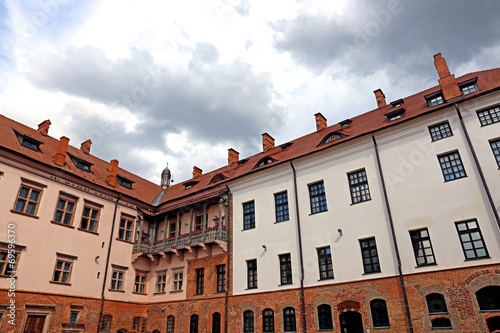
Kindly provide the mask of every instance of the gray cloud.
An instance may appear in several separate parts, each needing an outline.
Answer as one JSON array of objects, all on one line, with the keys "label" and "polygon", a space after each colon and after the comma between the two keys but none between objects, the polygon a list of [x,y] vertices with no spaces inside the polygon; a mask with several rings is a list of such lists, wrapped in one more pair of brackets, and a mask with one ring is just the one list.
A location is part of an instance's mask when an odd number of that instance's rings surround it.
[{"label": "gray cloud", "polygon": [[241,0],[239,4],[235,7],[235,9],[237,13],[244,17],[248,17],[250,10],[251,5],[249,0]]}]

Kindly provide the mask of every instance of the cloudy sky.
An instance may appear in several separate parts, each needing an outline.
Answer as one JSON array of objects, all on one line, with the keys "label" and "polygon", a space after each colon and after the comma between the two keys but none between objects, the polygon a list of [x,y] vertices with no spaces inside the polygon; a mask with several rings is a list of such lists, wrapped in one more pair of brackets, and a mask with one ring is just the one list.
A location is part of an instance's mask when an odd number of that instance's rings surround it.
[{"label": "cloudy sky", "polygon": [[500,2],[451,0],[435,1],[397,0],[382,1],[294,0],[99,0],[0,0],[0,113],[32,127],[46,119],[52,120],[50,135],[58,138],[64,134],[75,147],[89,138],[93,141],[92,153],[106,160],[119,159],[120,166],[156,182],[167,161],[176,183],[191,178],[193,165],[209,171],[227,164],[227,148],[235,148],[243,158],[261,151],[261,134],[267,132],[281,144],[315,130],[314,114],[320,112],[333,124],[376,107],[373,91],[380,87],[390,102],[438,84],[432,56],[441,51],[453,73],[457,76],[473,71],[497,67],[500,63]]}]

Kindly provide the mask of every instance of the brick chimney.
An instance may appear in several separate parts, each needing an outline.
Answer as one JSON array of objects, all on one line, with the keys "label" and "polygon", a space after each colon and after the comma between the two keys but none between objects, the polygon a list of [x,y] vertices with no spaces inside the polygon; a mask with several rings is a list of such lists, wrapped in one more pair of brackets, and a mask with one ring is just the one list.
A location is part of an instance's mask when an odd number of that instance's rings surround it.
[{"label": "brick chimney", "polygon": [[320,113],[316,113],[315,115],[315,119],[316,123],[317,131],[319,131],[327,127],[327,119]]},{"label": "brick chimney", "polygon": [[194,178],[198,177],[202,175],[202,169],[198,168],[200,167],[194,166],[193,169],[193,178]]},{"label": "brick chimney", "polygon": [[262,135],[263,151],[266,151],[272,148],[274,148],[275,144],[274,138],[273,138],[267,133],[263,133]]},{"label": "brick chimney", "polygon": [[239,161],[239,153],[235,150],[233,148],[229,148],[231,149],[228,149],[228,165],[230,165],[234,163]]},{"label": "brick chimney", "polygon": [[90,154],[90,152],[92,141],[89,139],[87,140],[81,144],[81,148],[80,149],[86,154]]},{"label": "brick chimney", "polygon": [[108,170],[108,174],[106,177],[106,182],[111,186],[116,187],[117,183],[117,177],[118,167],[119,161],[115,159],[113,160],[111,160],[109,166]]},{"label": "brick chimney", "polygon": [[445,60],[439,52],[438,54],[434,55],[434,63],[439,76],[439,83],[445,100],[449,101],[458,97],[463,96],[459,88],[456,80],[454,75],[450,74],[447,64]]},{"label": "brick chimney", "polygon": [[60,139],[56,154],[54,156],[54,162],[55,164],[60,166],[64,166],[67,149],[69,142],[70,139],[64,136],[60,138]]},{"label": "brick chimney", "polygon": [[386,106],[385,94],[383,93],[381,89],[378,89],[374,91],[374,92],[376,99],[378,107],[378,108],[382,108],[382,107]]},{"label": "brick chimney", "polygon": [[38,125],[38,132],[44,136],[48,136],[48,134],[49,128],[51,124],[50,120],[46,120],[44,121]]}]

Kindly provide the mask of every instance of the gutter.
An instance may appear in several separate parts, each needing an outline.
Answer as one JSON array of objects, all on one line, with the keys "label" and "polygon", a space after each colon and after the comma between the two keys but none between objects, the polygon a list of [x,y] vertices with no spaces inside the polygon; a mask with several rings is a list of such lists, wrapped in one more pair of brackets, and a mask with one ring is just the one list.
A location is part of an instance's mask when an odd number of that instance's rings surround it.
[{"label": "gutter", "polygon": [[413,328],[411,316],[408,299],[406,291],[404,277],[403,277],[401,261],[395,231],[392,215],[387,192],[384,178],[379,154],[378,145],[375,138],[373,131],[371,135],[373,141],[376,154],[377,163],[379,174],[382,184],[383,191],[385,203],[390,225],[392,237],[393,242],[397,261],[398,273],[403,294],[404,298],[406,312],[410,333],[414,333]]},{"label": "gutter", "polygon": [[304,272],[303,257],[302,242],[300,222],[299,206],[298,197],[296,175],[296,171],[293,165],[293,161],[291,159],[290,163],[293,173],[294,192],[297,220],[298,243],[299,247],[299,255],[300,277],[300,294],[302,318],[303,332],[307,333],[306,309],[305,305],[304,282]]},{"label": "gutter", "polygon": [[231,230],[230,215],[232,210],[230,206],[231,200],[230,195],[231,197],[231,192],[229,188],[227,181],[225,184],[227,189],[227,203],[228,207],[226,210],[226,224],[227,250],[226,279],[225,302],[225,320],[224,333],[228,333],[228,307],[229,297],[230,279],[230,275],[231,269],[230,268],[231,238]]},{"label": "gutter", "polygon": [[109,266],[111,248],[114,231],[116,220],[116,216],[118,204],[122,196],[121,192],[118,198],[115,203],[114,213],[109,242],[107,254],[105,270],[101,294],[101,305],[99,314],[99,318],[96,332],[99,333],[100,329],[100,326],[102,318],[103,311],[105,298],[105,292],[106,282]]}]

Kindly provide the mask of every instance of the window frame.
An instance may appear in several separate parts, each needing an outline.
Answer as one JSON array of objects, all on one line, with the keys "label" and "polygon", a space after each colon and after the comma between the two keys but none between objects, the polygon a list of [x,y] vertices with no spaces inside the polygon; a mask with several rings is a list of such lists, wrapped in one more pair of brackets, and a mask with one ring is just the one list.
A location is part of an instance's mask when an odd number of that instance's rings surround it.
[{"label": "window frame", "polygon": [[[443,294],[439,293],[430,293],[425,296],[427,309],[429,314],[433,315],[440,314],[448,314],[447,303],[446,305],[446,300]],[[431,303],[435,300],[436,300],[444,306],[444,311],[437,311],[431,308]]]},{"label": "window frame", "polygon": [[172,282],[171,291],[173,292],[177,292],[182,291],[184,276],[184,270],[182,269],[176,269],[172,271]]},{"label": "window frame", "polygon": [[359,170],[347,173],[348,181],[350,190],[351,198],[351,203],[352,205],[371,200],[371,196],[369,188],[366,171],[364,168]]},{"label": "window frame", "polygon": [[[465,260],[473,260],[486,258],[490,258],[486,245],[485,241],[479,226],[477,219],[472,219],[470,220],[460,221],[455,223],[456,228],[465,258]],[[470,250],[465,248],[463,239],[461,235],[464,234],[469,234],[469,239],[473,240],[470,235],[474,232],[478,232],[480,238],[472,241],[466,241],[467,243],[471,243],[472,247]],[[485,254],[481,256],[477,256],[477,249],[474,243],[480,240],[483,244],[483,247]],[[467,252],[472,250],[474,251],[475,257],[471,258],[467,258]],[[469,223],[475,222],[476,227],[472,229],[469,229]],[[464,224],[468,228],[464,230],[460,230],[458,226]]]},{"label": "window frame", "polygon": [[481,127],[491,125],[500,122],[500,105],[495,105],[497,106],[492,106],[488,108],[483,109],[476,112],[481,125]]},{"label": "window frame", "polygon": [[[43,184],[29,180],[25,178],[21,177],[21,183],[11,212],[31,217],[38,218],[37,214],[39,209],[44,188],[48,187]],[[28,213],[27,210],[30,202],[35,204],[33,211],[33,213]],[[19,200],[25,201],[24,205],[22,210],[18,210],[17,208]],[[36,200],[30,198],[33,190],[39,192]],[[23,188],[28,189],[28,193],[26,197],[21,197],[21,192]]]},{"label": "window frame", "polygon": [[211,333],[221,333],[221,315],[219,312],[215,312],[213,313],[212,314],[212,329]]},{"label": "window frame", "polygon": [[112,316],[110,315],[103,315],[99,324],[99,332],[110,332],[111,330]]},{"label": "window frame", "polygon": [[[381,272],[381,268],[380,261],[378,254],[378,250],[376,245],[376,241],[375,237],[370,237],[368,238],[360,239],[359,242],[361,251],[363,268],[364,270],[364,274],[368,274],[377,273]],[[367,242],[369,243],[372,239],[374,243],[374,245],[363,246],[363,242]],[[370,263],[365,263],[365,258],[371,258],[370,259]],[[373,258],[377,257],[377,262],[375,263],[373,262]],[[368,251],[369,256],[365,257],[365,251]],[[375,255],[371,254],[374,249],[376,251]],[[371,267],[371,271],[367,271],[367,267]],[[375,269],[375,265],[378,265],[378,268]]]},{"label": "window frame", "polygon": [[[112,264],[112,271],[110,285],[109,291],[115,291],[122,292],[125,290],[124,287],[125,278],[126,270],[128,270],[128,267]],[[121,279],[120,276],[120,272],[121,274]],[[116,272],[116,277],[115,275]]]},{"label": "window frame", "polygon": [[226,286],[226,265],[224,264],[220,265],[217,265],[216,268],[217,279],[216,280],[217,285],[216,287],[216,291],[219,293],[225,292]]},{"label": "window frame", "polygon": [[[86,199],[84,199],[84,207],[82,211],[82,213],[79,230],[94,233],[98,233],[99,222],[101,213],[102,205],[92,202]],[[89,215],[85,217],[85,212],[87,208],[89,211]],[[93,221],[94,225],[94,230],[89,229]],[[84,220],[87,220],[87,227],[84,227]],[[92,217],[94,211],[97,212],[95,218]]]},{"label": "window frame", "polygon": [[287,190],[277,193],[274,194],[275,202],[275,211],[276,223],[287,221],[290,219],[289,216],[289,210],[288,195]]},{"label": "window frame", "polygon": [[[73,226],[78,200],[78,197],[68,193],[60,192],[59,195],[54,214],[53,223],[60,224],[67,226]],[[73,206],[71,212],[66,209],[70,202]],[[68,223],[65,223],[67,214],[71,215]],[[62,212],[61,219],[62,220],[58,221],[58,212]],[[60,208],[59,205],[61,201],[65,202],[63,208]]]},{"label": "window frame", "polygon": [[[429,133],[431,137],[431,141],[433,142],[437,141],[453,136],[453,132],[450,125],[448,120],[443,122],[442,122],[428,127]],[[441,127],[444,126],[444,128]]]},{"label": "window frame", "polygon": [[203,295],[204,291],[204,268],[199,268],[195,270],[196,274],[195,295]]},{"label": "window frame", "polygon": [[[493,139],[489,141],[490,146],[498,167],[500,170],[500,138],[496,138],[498,139]],[[495,148],[494,146],[495,144]]]},{"label": "window frame", "polygon": [[[456,180],[467,177],[467,175],[464,164],[461,158],[459,151],[457,150],[450,152],[441,154],[437,156],[438,160],[445,182],[448,182]],[[458,167],[458,172],[453,170]],[[447,158],[447,160],[442,160],[442,158]],[[453,156],[453,160],[449,158]],[[451,166],[446,166],[447,163]],[[459,166],[461,166],[461,171],[459,167]]]},{"label": "window frame", "polygon": [[283,309],[283,327],[285,332],[296,332],[296,313],[295,308],[291,307],[287,307]]},{"label": "window frame", "polygon": [[[412,243],[412,246],[416,262],[417,267],[420,267],[432,265],[437,265],[432,244],[430,237],[430,232],[429,234],[428,228],[420,228],[422,229],[417,229],[409,231],[410,239]],[[428,257],[432,255],[433,262],[428,262]],[[430,255],[426,254],[426,249],[430,249],[431,253]],[[424,258],[424,263],[419,263],[419,258]],[[427,232],[427,236],[421,236],[423,231]],[[429,246],[424,246],[426,241],[428,241]],[[421,251],[423,255],[420,255],[416,252]],[[420,245],[420,247],[416,248],[417,245]],[[419,235],[416,234],[419,233]]]},{"label": "window frame", "polygon": [[[319,280],[322,280],[333,279],[334,277],[333,265],[330,246],[327,246],[323,247],[317,248],[318,261],[319,275]],[[322,277],[323,273],[325,273],[326,277]],[[321,268],[324,267],[323,269]]]},{"label": "window frame", "polygon": [[262,322],[263,332],[275,332],[274,314],[274,310],[271,309],[271,308],[267,308],[262,311]]},{"label": "window frame", "polygon": [[[71,285],[71,276],[74,262],[78,257],[60,253],[56,253],[56,259],[51,280],[48,282],[67,285]],[[66,281],[62,281],[64,277],[64,273],[68,274],[67,275]],[[59,261],[61,264],[61,268],[57,268]],[[70,268],[66,269],[66,264],[68,264]]]},{"label": "window frame", "polygon": [[371,314],[372,322],[374,328],[390,328],[390,320],[387,307],[387,302],[383,299],[378,298],[370,301],[369,305]]},{"label": "window frame", "polygon": [[147,295],[148,272],[139,270],[135,270],[135,274],[133,292],[134,294]]},{"label": "window frame", "polygon": [[255,202],[256,201],[252,200],[242,204],[243,206],[243,230],[246,230],[255,229]]},{"label": "window frame", "polygon": [[[120,217],[120,222],[118,226],[118,232],[117,239],[122,241],[129,242],[133,242],[133,232],[134,228],[135,218],[128,215],[122,213]],[[122,221],[125,221],[125,225],[123,227],[122,225]],[[127,223],[130,223],[130,229],[128,228],[129,224]],[[127,235],[129,236],[127,239]]]},{"label": "window frame", "polygon": [[251,333],[255,332],[255,328],[254,317],[255,319],[254,312],[251,310],[247,310],[243,312],[243,332],[246,333]]},{"label": "window frame", "polygon": [[333,326],[332,307],[328,304],[320,304],[317,308],[318,324],[318,328],[321,330],[333,330]]},{"label": "window frame", "polygon": [[174,333],[175,327],[175,316],[171,315],[170,314],[167,318],[167,322],[166,333]]},{"label": "window frame", "polygon": [[[12,245],[11,243],[0,241],[0,253],[5,253],[5,259],[0,261],[0,278],[5,278],[15,276],[15,273],[13,276],[11,272],[17,272],[18,264],[20,260],[22,250],[26,247],[23,245],[18,244],[14,244],[14,249],[9,248],[9,245]],[[8,270],[9,274],[6,274]]]},{"label": "window frame", "polygon": [[161,294],[166,293],[166,284],[167,278],[166,280],[167,275],[167,271],[166,270],[164,271],[158,271],[156,275],[155,292],[157,294]]},{"label": "window frame", "polygon": [[446,103],[446,101],[443,94],[441,90],[440,91],[424,96],[425,100],[426,99],[428,107],[432,108],[433,107],[441,105]]},{"label": "window frame", "polygon": [[320,213],[326,211],[328,211],[326,195],[326,191],[323,180],[314,183],[308,184],[310,203],[311,215]]},{"label": "window frame", "polygon": [[257,289],[258,287],[258,276],[257,263],[257,259],[246,260],[247,270],[247,289]]},{"label": "window frame", "polygon": [[291,258],[291,253],[287,253],[283,254],[279,254],[280,271],[280,285],[292,285],[293,283],[292,269]]},{"label": "window frame", "polygon": [[189,331],[191,333],[198,333],[199,329],[199,317],[197,314],[193,314],[190,316],[190,320]]}]

